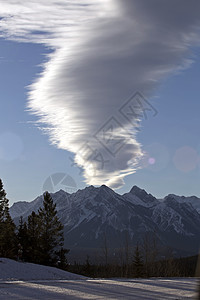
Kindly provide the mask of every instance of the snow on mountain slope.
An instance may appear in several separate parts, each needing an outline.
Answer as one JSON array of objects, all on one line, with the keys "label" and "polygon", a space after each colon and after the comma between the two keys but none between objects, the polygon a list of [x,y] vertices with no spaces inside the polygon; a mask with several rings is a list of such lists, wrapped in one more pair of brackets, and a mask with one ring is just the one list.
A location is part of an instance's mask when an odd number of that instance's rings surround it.
[{"label": "snow on mountain slope", "polygon": [[14,203],[12,207],[10,209],[10,213],[13,219],[14,218],[15,218],[24,214],[25,210],[26,212],[30,206],[30,202],[23,201],[19,201],[21,202]]},{"label": "snow on mountain slope", "polygon": [[0,280],[45,280],[62,279],[75,280],[86,279],[86,277],[68,272],[63,270],[52,267],[51,267],[29,263],[18,262],[7,258],[0,258]]},{"label": "snow on mountain slope", "polygon": [[[64,225],[64,231],[66,243],[66,247],[71,249],[98,248],[102,247],[105,239],[105,234],[110,245],[113,249],[124,243],[128,236],[132,244],[140,242],[146,233],[155,233],[162,244],[173,248],[176,243],[176,248],[185,249],[191,253],[197,253],[200,236],[200,215],[193,202],[198,203],[199,199],[190,196],[188,202],[186,197],[180,197],[173,195],[169,195],[163,200],[159,200],[136,186],[133,187],[130,192],[123,195],[120,195],[104,185],[100,187],[89,186],[72,194],[69,194],[61,190],[53,194],[52,197],[57,206],[58,216]],[[10,213],[16,223],[16,225],[21,214],[25,219],[30,215],[33,209],[36,213],[41,205],[42,207],[43,196],[40,196],[30,203],[19,202],[14,204],[10,209]]]},{"label": "snow on mountain slope", "polygon": [[[22,216],[25,218],[31,214],[33,210],[34,211],[37,212],[40,207],[42,206],[43,200],[43,195],[41,195],[34,200],[30,202],[24,202],[26,201],[20,202],[20,201],[16,203],[13,204],[10,209],[10,214],[13,219],[18,218],[21,216]],[[57,206],[57,210],[60,210],[68,204],[68,196],[71,195],[62,190],[58,191],[58,192],[51,194]]]},{"label": "snow on mountain slope", "polygon": [[182,203],[187,203],[191,204],[198,213],[200,213],[200,198],[199,198],[195,196],[191,196],[187,197],[183,196],[178,196],[173,194],[169,194],[169,195],[165,197],[165,200],[169,198],[172,198],[176,200],[177,202]]},{"label": "snow on mountain slope", "polygon": [[[73,231],[80,226],[85,229],[81,231],[87,232],[87,235],[89,235],[91,240],[96,239],[100,236],[99,235],[104,233],[106,227],[111,227],[116,230],[120,232],[124,230],[130,229],[129,223],[134,217],[139,218],[133,208],[132,204],[124,200],[124,198],[105,186],[101,186],[100,188],[89,187],[70,196],[71,205],[66,207],[59,215],[63,223],[68,229],[68,233]],[[133,234],[131,230],[129,234]],[[86,240],[84,236],[84,240]]]},{"label": "snow on mountain slope", "polygon": [[161,204],[157,205],[153,211],[152,217],[156,223],[159,227],[161,229],[164,231],[169,231],[169,232],[173,229],[177,232],[175,233],[187,235],[189,236],[194,235],[186,229],[184,225],[184,221],[185,213],[184,214],[183,209],[180,205],[179,210],[178,210],[166,205],[166,203],[159,203]]},{"label": "snow on mountain slope", "polygon": [[159,202],[157,199],[150,194],[147,194],[146,191],[141,189],[136,186],[134,186],[129,193],[126,193],[123,195],[125,199],[132,203],[136,205],[139,205],[147,207],[152,207],[158,204]]}]

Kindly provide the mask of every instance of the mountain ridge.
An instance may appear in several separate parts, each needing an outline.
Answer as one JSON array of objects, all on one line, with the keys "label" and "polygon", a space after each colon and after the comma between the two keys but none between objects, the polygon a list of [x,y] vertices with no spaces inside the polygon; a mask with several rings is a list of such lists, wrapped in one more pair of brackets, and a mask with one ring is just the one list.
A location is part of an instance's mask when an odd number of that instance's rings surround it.
[{"label": "mountain ridge", "polygon": [[[51,194],[57,208],[59,218],[64,225],[64,233],[66,242],[66,246],[76,252],[85,250],[88,251],[101,248],[106,238],[110,248],[114,249],[119,248],[119,243],[124,244],[127,236],[131,247],[137,243],[141,243],[145,235],[151,236],[155,235],[160,247],[165,248],[171,248],[179,255],[192,254],[196,254],[198,250],[200,235],[200,199],[195,196],[186,197],[170,194],[161,200],[157,199],[146,191],[135,186],[127,193],[121,195],[104,185],[98,187],[90,186],[71,194],[61,190]],[[43,195],[41,195],[31,202],[20,202],[14,203],[10,209],[10,213],[16,224],[20,216],[26,219],[33,210],[37,212],[43,201]]]}]

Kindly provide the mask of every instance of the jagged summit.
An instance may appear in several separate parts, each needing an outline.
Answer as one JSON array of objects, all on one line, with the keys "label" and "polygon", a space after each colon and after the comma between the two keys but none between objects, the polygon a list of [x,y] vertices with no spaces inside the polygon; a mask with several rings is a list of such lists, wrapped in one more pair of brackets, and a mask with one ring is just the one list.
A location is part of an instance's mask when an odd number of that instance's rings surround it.
[{"label": "jagged summit", "polygon": [[156,199],[155,197],[150,194],[148,194],[145,190],[138,187],[139,186],[134,185],[130,191],[130,193],[135,195],[139,197],[140,198],[144,198],[148,197],[151,198]]},{"label": "jagged summit", "polygon": [[165,203],[170,200],[170,199],[175,201],[179,203],[186,203],[191,205],[196,209],[199,214],[200,212],[200,199],[198,197],[194,196],[187,196],[189,197],[184,196],[180,196],[173,194],[168,194],[168,195],[164,197],[164,201]]},{"label": "jagged summit", "polygon": [[184,195],[181,196],[174,194],[171,193],[164,197],[164,199],[171,197],[170,198],[178,199],[182,199],[182,200],[186,199],[190,199],[197,200],[198,202],[199,198],[198,197],[193,195],[191,196],[182,196]]},{"label": "jagged summit", "polygon": [[[145,234],[151,234],[155,233],[161,244],[174,249],[180,254],[192,254],[196,252],[199,246],[200,234],[200,199],[196,197],[182,197],[171,194],[160,200],[149,194],[145,190],[135,186],[127,193],[120,195],[105,185],[97,187],[89,186],[72,194],[70,194],[62,190],[51,194],[56,206],[60,220],[64,224],[66,247],[72,249],[81,249],[80,252],[84,249],[101,249],[106,233],[107,239],[111,247],[119,247],[119,243],[124,244],[128,233],[130,245],[138,242],[143,238]],[[43,194],[31,202],[19,202],[14,204],[9,210],[17,225],[20,215],[26,220],[33,210],[37,212],[43,201]]]},{"label": "jagged summit", "polygon": [[138,187],[139,186],[134,185],[130,191],[130,193],[131,193],[137,196],[142,197],[146,197],[144,196],[148,195],[146,191],[145,190]]}]

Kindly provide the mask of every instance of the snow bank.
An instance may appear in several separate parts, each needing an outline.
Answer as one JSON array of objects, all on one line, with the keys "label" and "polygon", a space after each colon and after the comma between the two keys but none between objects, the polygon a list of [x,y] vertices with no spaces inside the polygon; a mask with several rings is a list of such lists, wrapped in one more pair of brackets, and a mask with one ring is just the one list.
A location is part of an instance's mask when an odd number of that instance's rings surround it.
[{"label": "snow bank", "polygon": [[52,267],[44,266],[31,263],[18,262],[10,259],[4,258],[0,258],[0,280],[49,280],[62,279],[75,280],[86,279],[86,277],[78,275]]}]

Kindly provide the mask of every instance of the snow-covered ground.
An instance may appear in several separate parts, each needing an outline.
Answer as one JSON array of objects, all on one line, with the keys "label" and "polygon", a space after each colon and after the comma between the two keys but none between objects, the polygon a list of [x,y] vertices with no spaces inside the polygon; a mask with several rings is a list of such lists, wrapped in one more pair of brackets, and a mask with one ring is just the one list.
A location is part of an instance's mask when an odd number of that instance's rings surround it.
[{"label": "snow-covered ground", "polygon": [[4,258],[0,258],[0,281],[5,280],[26,280],[24,281],[31,280],[45,280],[64,279],[71,280],[84,279],[85,277],[68,272],[55,268],[46,266],[29,263],[18,262],[10,259]]},{"label": "snow-covered ground", "polygon": [[108,299],[112,300],[121,299],[137,299],[141,300],[170,299],[194,299],[197,285],[197,280],[192,278],[186,278],[164,279],[159,278],[151,279],[111,279],[107,280],[103,279],[90,279],[54,268],[42,266],[26,263],[22,263],[2,258],[0,264],[0,299],[9,300],[13,299],[26,300],[30,299],[34,300],[39,299],[57,300],[62,299],[72,300],[89,299]]}]

